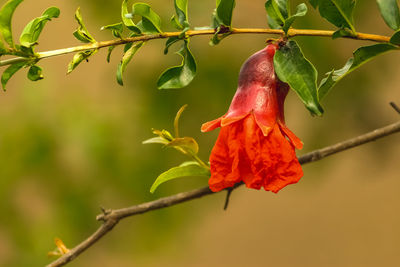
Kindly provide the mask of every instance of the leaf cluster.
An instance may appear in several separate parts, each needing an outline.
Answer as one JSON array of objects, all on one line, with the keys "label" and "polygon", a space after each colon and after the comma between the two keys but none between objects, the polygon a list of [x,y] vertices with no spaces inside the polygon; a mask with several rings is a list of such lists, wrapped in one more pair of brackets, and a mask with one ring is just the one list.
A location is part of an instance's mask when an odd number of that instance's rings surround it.
[{"label": "leaf cluster", "polygon": [[2,39],[0,42],[0,57],[6,55],[13,55],[20,56],[21,60],[11,65],[5,70],[1,76],[1,83],[4,91],[6,90],[6,86],[11,77],[21,69],[24,68],[29,68],[27,75],[28,79],[32,81],[37,81],[43,79],[42,69],[36,64],[38,60],[35,51],[35,47],[38,43],[39,37],[46,23],[54,18],[58,18],[60,14],[60,10],[55,7],[51,7],[45,10],[41,16],[32,20],[25,26],[20,35],[19,40],[19,44],[16,44],[13,37],[12,26],[11,22],[15,10],[23,0],[9,0],[0,8],[0,32]]},{"label": "leaf cluster", "polygon": [[154,193],[158,186],[168,181],[178,178],[197,176],[204,176],[209,177],[210,173],[209,166],[202,161],[198,156],[199,146],[195,139],[191,137],[179,137],[179,122],[181,115],[187,106],[185,104],[177,113],[174,122],[174,130],[175,136],[165,129],[161,130],[153,130],[153,133],[158,136],[144,141],[143,144],[149,144],[156,143],[164,145],[166,147],[172,147],[192,159],[191,161],[187,161],[176,167],[174,167],[159,175],[151,187],[150,192]]},{"label": "leaf cluster", "polygon": [[[378,6],[385,21],[392,29],[396,30],[389,43],[384,43],[361,47],[356,50],[353,55],[341,69],[329,71],[319,84],[317,83],[318,73],[316,69],[313,65],[303,54],[300,47],[297,42],[293,40],[287,41],[283,40],[281,47],[274,57],[274,64],[275,70],[280,80],[287,82],[300,98],[308,110],[313,114],[322,116],[323,110],[319,101],[326,96],[335,84],[350,73],[375,57],[386,52],[399,49],[400,40],[399,25],[400,18],[398,5],[396,1],[383,1],[377,0]],[[351,38],[356,37],[357,34],[355,30],[353,16],[355,5],[355,0],[308,0],[312,7],[318,10],[321,16],[338,28],[334,33],[332,38],[346,37]],[[296,14],[292,16],[290,12],[290,4],[288,0],[268,0],[265,5],[268,16],[268,20],[270,27],[283,30],[287,36],[291,24],[296,17],[304,15],[307,10],[304,3],[300,4],[297,8]]]}]

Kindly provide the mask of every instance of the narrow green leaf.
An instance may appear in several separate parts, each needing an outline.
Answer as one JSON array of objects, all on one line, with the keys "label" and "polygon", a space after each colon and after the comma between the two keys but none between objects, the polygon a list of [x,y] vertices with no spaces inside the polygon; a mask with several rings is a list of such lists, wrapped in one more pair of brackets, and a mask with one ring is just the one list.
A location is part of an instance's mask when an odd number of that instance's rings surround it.
[{"label": "narrow green leaf", "polygon": [[131,18],[130,19],[131,14],[128,9],[128,1],[130,0],[123,0],[121,11],[121,17],[124,24],[128,29],[136,33],[136,34],[140,34],[141,32],[141,31],[136,25]]},{"label": "narrow green leaf", "polygon": [[187,17],[188,9],[188,0],[174,0],[174,3],[177,16],[177,21],[181,27],[180,29],[182,29],[188,27],[189,27],[188,16]]},{"label": "narrow green leaf", "polygon": [[154,137],[146,140],[141,143],[144,144],[155,144],[153,143],[166,145],[171,141],[166,140],[166,139],[159,136],[155,137]]},{"label": "narrow green leaf", "polygon": [[396,31],[400,29],[400,16],[399,7],[397,1],[398,0],[376,0],[377,3],[380,11],[381,15],[386,23],[389,27]]},{"label": "narrow green leaf", "polygon": [[292,89],[296,92],[305,105],[313,114],[322,115],[323,110],[318,100],[316,80],[317,82],[317,72],[315,68],[304,56],[298,45],[294,40],[289,40],[286,45],[277,50],[274,59],[274,64],[275,70],[280,80],[289,84]]},{"label": "narrow green leaf", "polygon": [[355,0],[319,0],[317,1],[310,1],[314,8],[319,7],[319,12],[321,16],[339,28],[349,28],[355,34],[355,29],[353,25],[353,12],[355,5]]},{"label": "narrow green leaf", "polygon": [[60,10],[56,7],[51,7],[44,11],[44,12],[41,17],[36,18],[31,21],[26,25],[21,34],[19,39],[22,46],[29,47],[35,45],[46,23],[52,19],[53,18],[58,18],[60,14]]},{"label": "narrow green leaf", "polygon": [[286,19],[291,16],[290,11],[290,9],[289,0],[275,0],[277,4],[281,14],[282,14],[283,18]]},{"label": "narrow green leaf", "polygon": [[131,17],[132,17],[136,15],[142,17],[142,19],[136,26],[142,31],[140,32],[151,33],[158,33],[162,32],[161,27],[161,20],[158,14],[154,12],[148,4],[142,3],[134,3],[132,7],[132,11],[131,14],[128,14],[124,16]]},{"label": "narrow green leaf", "polygon": [[115,46],[109,46],[108,49],[106,60],[109,64],[110,61],[112,52],[114,50]]},{"label": "narrow green leaf", "polygon": [[235,6],[235,0],[216,0],[216,18],[218,21],[220,25],[224,25],[225,26],[230,27],[232,22],[233,11]]},{"label": "narrow green leaf", "polygon": [[92,43],[96,42],[96,41],[89,32],[83,22],[82,16],[80,11],[80,7],[78,7],[75,13],[75,18],[78,24],[78,28],[77,29],[73,34],[76,38],[77,39],[82,42],[87,43],[91,42]]},{"label": "narrow green leaf", "polygon": [[128,64],[137,51],[141,48],[144,43],[145,42],[139,42],[130,46],[130,48],[126,51],[125,52],[120,63],[119,64],[117,69],[117,73],[116,78],[117,76],[117,81],[122,87],[123,83],[123,74]]},{"label": "narrow green leaf", "polygon": [[150,192],[154,193],[157,188],[162,184],[168,181],[179,178],[195,176],[202,176],[209,177],[210,175],[210,171],[196,164],[188,164],[190,165],[185,165],[172,168],[158,176],[156,180],[151,187]]},{"label": "narrow green leaf", "polygon": [[179,147],[186,151],[188,151],[193,154],[197,154],[199,149],[199,148],[198,144],[194,138],[190,137],[184,137],[180,138],[175,138],[170,142],[166,145],[168,146],[175,147]]},{"label": "narrow green leaf", "polygon": [[160,131],[160,130],[153,129],[153,134],[157,135],[162,138],[163,138],[169,142],[173,140],[174,138],[169,131],[168,131],[164,129]]},{"label": "narrow green leaf", "polygon": [[312,5],[314,9],[317,9],[318,5],[318,0],[309,0],[310,4]]},{"label": "narrow green leaf", "polygon": [[182,163],[178,166],[181,167],[182,167],[190,165],[196,165],[200,166],[200,164],[196,161],[186,161]]},{"label": "narrow green leaf", "polygon": [[319,98],[322,99],[330,90],[334,85],[344,77],[353,71],[374,58],[374,57],[392,50],[397,50],[400,48],[390,44],[386,44],[377,44],[358,48],[353,54],[353,57],[348,60],[343,68],[338,70],[334,70],[326,74],[329,75],[322,80],[319,86]]},{"label": "narrow green leaf", "polygon": [[44,78],[42,74],[42,68],[36,65],[32,65],[29,70],[27,75],[28,79],[32,81],[36,81],[40,80]]},{"label": "narrow green leaf", "polygon": [[0,10],[0,32],[4,39],[9,45],[9,46],[13,48],[14,46],[13,38],[12,33],[12,28],[11,23],[12,17],[14,12],[17,7],[23,0],[8,0],[2,7]]},{"label": "narrow green leaf", "polygon": [[[284,26],[285,19],[277,2],[275,1],[277,0],[269,0],[265,2],[265,7],[268,17],[269,26],[274,29],[277,29],[282,28],[283,24]],[[286,13],[287,15],[287,11],[286,9]]]},{"label": "narrow green leaf", "polygon": [[7,52],[7,50],[2,41],[0,39],[0,56],[6,54]]},{"label": "narrow green leaf", "polygon": [[163,72],[158,80],[157,85],[159,89],[168,89],[181,88],[187,86],[193,79],[196,74],[196,62],[188,46],[188,40],[185,40],[181,48],[181,49],[176,53],[182,57],[182,63],[178,66],[172,67]]},{"label": "narrow green leaf", "polygon": [[[183,112],[187,108],[188,104],[185,104],[178,110],[176,115],[174,119],[174,129],[175,137],[178,138],[180,137],[179,130],[179,122]],[[198,149],[198,144],[197,146],[197,151]],[[195,143],[197,143],[196,141]]]},{"label": "narrow green leaf", "polygon": [[170,46],[177,42],[181,40],[180,38],[175,36],[176,37],[172,37],[168,38],[165,45],[164,54],[167,54]]},{"label": "narrow green leaf", "polygon": [[114,24],[108,25],[101,27],[101,30],[105,30],[106,29],[111,30],[112,33],[114,37],[119,38],[123,37],[122,36],[123,28],[123,24],[121,21],[120,23],[116,23]]},{"label": "narrow green leaf", "polygon": [[1,77],[1,81],[2,85],[4,91],[6,91],[6,85],[12,76],[19,70],[26,65],[26,62],[19,62],[21,63],[16,63],[9,66],[3,73]]},{"label": "narrow green leaf", "polygon": [[71,62],[69,63],[67,71],[67,74],[71,73],[81,62],[85,60],[87,61],[89,57],[96,53],[97,51],[97,49],[93,50],[88,50],[76,53],[73,58]]},{"label": "narrow green leaf", "polygon": [[390,43],[397,45],[400,45],[400,30],[396,32],[395,32],[391,38],[390,41]]},{"label": "narrow green leaf", "polygon": [[287,32],[297,17],[300,17],[305,16],[308,10],[306,5],[303,3],[302,3],[298,5],[296,9],[296,13],[292,16],[291,16],[284,21],[284,24],[282,28],[286,34]]},{"label": "narrow green leaf", "polygon": [[34,54],[33,47],[27,47],[16,44],[15,45],[15,51],[13,52],[14,54],[19,56],[26,57],[34,56]]},{"label": "narrow green leaf", "polygon": [[170,20],[170,24],[176,29],[181,30],[183,29],[183,25],[180,24],[179,20],[176,15],[173,15]]}]

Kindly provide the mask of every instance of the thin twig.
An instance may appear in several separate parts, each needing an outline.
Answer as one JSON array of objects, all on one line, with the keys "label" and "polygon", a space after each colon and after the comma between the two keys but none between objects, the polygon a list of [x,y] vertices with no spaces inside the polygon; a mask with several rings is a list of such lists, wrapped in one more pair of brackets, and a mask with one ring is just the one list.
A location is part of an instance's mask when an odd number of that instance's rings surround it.
[{"label": "thin twig", "polygon": [[400,114],[400,107],[395,104],[394,102],[390,102],[390,104],[395,111]]},{"label": "thin twig", "polygon": [[231,194],[234,189],[232,188],[227,188],[227,193],[224,205],[224,208],[222,209],[227,210],[229,203]]},{"label": "thin twig", "polygon": [[[98,49],[111,46],[115,46],[133,42],[153,40],[154,39],[163,39],[171,37],[177,37],[181,35],[181,32],[164,32],[157,34],[148,34],[140,36],[104,41],[98,42],[72,47],[48,51],[37,53],[37,60],[66,54],[79,52],[89,50]],[[302,29],[291,29],[287,32],[289,37],[300,36],[332,37],[334,31],[333,31]],[[285,33],[281,30],[273,29],[249,28],[231,28],[231,34],[265,34],[282,35]],[[355,36],[345,36],[342,38],[346,38],[358,40],[365,40],[382,43],[389,42],[390,38],[391,37],[372,34],[360,33],[356,33]],[[211,35],[215,34],[215,29],[210,29],[208,30],[190,30],[185,33],[186,36]],[[21,57],[16,57],[0,61],[0,66],[3,66],[26,61],[28,59]]]},{"label": "thin twig", "polygon": [[[177,204],[202,197],[207,195],[214,194],[208,187],[203,187],[203,188],[181,193],[149,202],[125,208],[113,210],[107,210],[95,218],[99,221],[103,221],[103,224],[99,227],[97,231],[84,241],[56,260],[48,265],[46,267],[52,267],[63,266],[74,259],[83,252],[94,244],[107,233],[111,231],[113,228],[121,219],[135,215],[145,213],[153,210],[165,208]],[[320,160],[326,157],[339,152],[350,149],[357,146],[365,144],[395,133],[400,132],[400,121],[348,140],[320,149],[311,152],[299,157],[299,161],[302,165]],[[241,183],[230,189],[232,191],[243,184]]]}]

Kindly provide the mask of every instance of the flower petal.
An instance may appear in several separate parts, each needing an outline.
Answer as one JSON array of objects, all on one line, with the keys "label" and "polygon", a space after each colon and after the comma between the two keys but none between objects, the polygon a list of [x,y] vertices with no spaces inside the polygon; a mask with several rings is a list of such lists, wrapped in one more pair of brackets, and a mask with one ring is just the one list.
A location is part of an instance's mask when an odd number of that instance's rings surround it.
[{"label": "flower petal", "polygon": [[279,125],[281,129],[284,133],[289,139],[294,146],[298,149],[302,149],[303,147],[303,142],[288,128],[285,124],[281,123],[279,123]]},{"label": "flower petal", "polygon": [[201,130],[202,132],[206,132],[211,131],[221,126],[221,121],[222,117],[221,117],[214,120],[207,122],[203,124],[202,123]]},{"label": "flower petal", "polygon": [[265,190],[277,192],[288,184],[296,183],[301,178],[303,174],[301,167],[296,157],[294,146],[284,137],[277,123],[266,137],[255,121],[253,113],[241,120],[222,128],[219,136],[210,156],[211,172],[211,177],[209,181],[210,189],[215,192],[234,185],[236,183],[243,181],[247,187],[257,189],[264,187]]}]

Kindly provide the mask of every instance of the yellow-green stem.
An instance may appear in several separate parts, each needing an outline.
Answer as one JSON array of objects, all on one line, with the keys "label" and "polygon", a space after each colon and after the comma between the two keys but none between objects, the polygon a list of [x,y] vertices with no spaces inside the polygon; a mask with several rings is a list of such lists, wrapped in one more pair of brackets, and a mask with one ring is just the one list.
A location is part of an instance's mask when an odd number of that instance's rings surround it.
[{"label": "yellow-green stem", "polygon": [[194,160],[200,164],[201,166],[208,170],[210,170],[210,167],[206,164],[196,155],[192,154],[191,156],[192,156]]},{"label": "yellow-green stem", "polygon": [[[134,37],[97,42],[73,47],[72,47],[48,51],[37,53],[37,60],[66,54],[112,46],[120,45],[132,42],[152,40],[153,39],[162,39],[179,36],[182,32],[164,32],[162,33],[145,35]],[[300,36],[332,37],[334,31],[301,29],[289,29],[287,36],[289,37]],[[231,28],[231,34],[263,34],[284,35],[283,30],[271,29],[249,28]],[[360,33],[356,33],[355,36],[346,36],[341,38],[345,38],[359,40],[365,40],[382,43],[389,42],[390,38],[391,37],[372,34]],[[186,32],[186,36],[208,35],[212,35],[216,32],[212,29],[207,30],[190,30]],[[16,63],[25,61],[28,59],[21,57],[11,58],[0,61],[0,66],[10,65]]]}]

